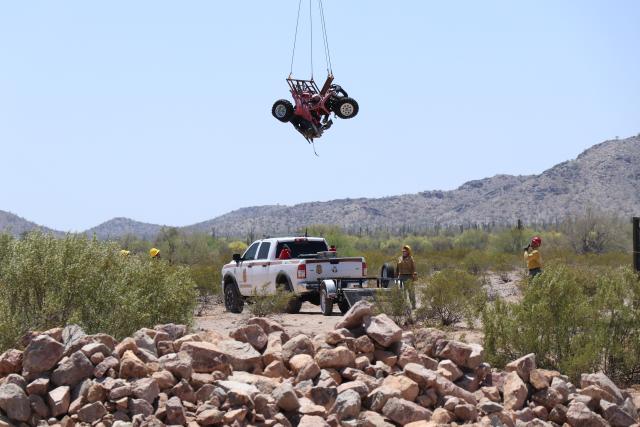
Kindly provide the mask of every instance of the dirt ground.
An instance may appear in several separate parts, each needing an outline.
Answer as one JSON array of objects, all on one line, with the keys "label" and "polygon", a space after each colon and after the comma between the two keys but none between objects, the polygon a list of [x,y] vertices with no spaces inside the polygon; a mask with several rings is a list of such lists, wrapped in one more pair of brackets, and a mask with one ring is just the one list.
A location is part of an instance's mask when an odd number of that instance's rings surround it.
[{"label": "dirt ground", "polygon": [[[274,315],[273,319],[283,325],[290,335],[294,335],[299,332],[310,336],[331,331],[342,317],[338,310],[331,316],[322,316],[319,307],[307,302],[303,304],[301,311],[297,314],[286,314]],[[197,330],[212,330],[227,336],[230,331],[245,323],[251,316],[250,311],[246,309],[240,314],[227,313],[222,303],[217,303],[207,309],[203,316],[196,317],[193,324]],[[506,283],[497,274],[489,274],[487,283],[485,287],[491,300],[498,296],[508,301],[517,301],[521,296],[519,287],[520,273],[515,271],[509,274],[509,279]],[[464,325],[457,325],[447,330],[453,339],[474,343],[482,344],[483,335],[480,329],[479,323],[473,328],[469,328]]]}]

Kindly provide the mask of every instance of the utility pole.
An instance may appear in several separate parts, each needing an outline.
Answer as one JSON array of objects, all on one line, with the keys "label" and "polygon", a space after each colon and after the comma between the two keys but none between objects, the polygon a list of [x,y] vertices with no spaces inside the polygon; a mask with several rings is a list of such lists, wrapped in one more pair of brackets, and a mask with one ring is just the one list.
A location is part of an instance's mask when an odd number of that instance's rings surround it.
[{"label": "utility pole", "polygon": [[633,217],[633,251],[634,269],[640,273],[640,217]]}]

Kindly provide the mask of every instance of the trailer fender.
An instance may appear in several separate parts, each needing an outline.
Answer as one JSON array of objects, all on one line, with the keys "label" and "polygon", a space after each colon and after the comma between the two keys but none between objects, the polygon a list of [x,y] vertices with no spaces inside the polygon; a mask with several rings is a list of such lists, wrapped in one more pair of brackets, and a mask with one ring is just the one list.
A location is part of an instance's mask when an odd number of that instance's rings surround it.
[{"label": "trailer fender", "polygon": [[337,293],[337,283],[333,280],[326,279],[321,282],[320,286],[320,290],[325,289],[328,297],[332,299],[336,297]]}]

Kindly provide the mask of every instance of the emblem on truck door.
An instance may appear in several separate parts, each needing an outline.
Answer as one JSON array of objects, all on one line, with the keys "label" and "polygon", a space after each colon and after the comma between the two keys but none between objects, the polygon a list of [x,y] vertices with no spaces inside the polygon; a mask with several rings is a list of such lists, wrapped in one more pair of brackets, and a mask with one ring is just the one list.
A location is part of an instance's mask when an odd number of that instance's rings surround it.
[{"label": "emblem on truck door", "polygon": [[316,267],[316,273],[318,274],[322,274],[322,267],[319,263]]},{"label": "emblem on truck door", "polygon": [[335,266],[332,266],[332,271],[333,273],[337,273],[338,269],[337,266],[333,265]]}]

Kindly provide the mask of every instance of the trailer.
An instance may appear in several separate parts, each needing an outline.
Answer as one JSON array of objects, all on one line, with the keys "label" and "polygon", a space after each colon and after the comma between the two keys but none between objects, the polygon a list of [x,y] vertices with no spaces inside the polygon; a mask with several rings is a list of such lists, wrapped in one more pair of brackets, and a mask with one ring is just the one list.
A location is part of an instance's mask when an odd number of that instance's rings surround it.
[{"label": "trailer", "polygon": [[404,280],[387,276],[375,277],[365,277],[356,279],[352,278],[344,278],[338,277],[323,279],[319,283],[320,304],[320,308],[323,315],[328,316],[332,315],[334,304],[337,304],[341,313],[344,314],[357,302],[361,300],[365,300],[373,302],[382,295],[397,287],[404,289]]}]

